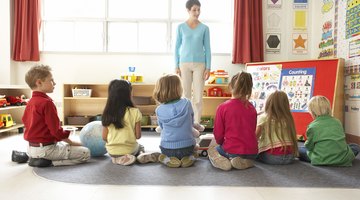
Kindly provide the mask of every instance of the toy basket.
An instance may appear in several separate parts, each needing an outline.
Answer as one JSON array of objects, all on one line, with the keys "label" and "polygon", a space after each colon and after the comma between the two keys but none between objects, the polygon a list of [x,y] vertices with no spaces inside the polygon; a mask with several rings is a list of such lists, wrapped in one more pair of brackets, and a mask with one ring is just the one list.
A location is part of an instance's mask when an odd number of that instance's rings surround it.
[{"label": "toy basket", "polygon": [[72,89],[72,96],[75,97],[91,97],[92,89]]}]

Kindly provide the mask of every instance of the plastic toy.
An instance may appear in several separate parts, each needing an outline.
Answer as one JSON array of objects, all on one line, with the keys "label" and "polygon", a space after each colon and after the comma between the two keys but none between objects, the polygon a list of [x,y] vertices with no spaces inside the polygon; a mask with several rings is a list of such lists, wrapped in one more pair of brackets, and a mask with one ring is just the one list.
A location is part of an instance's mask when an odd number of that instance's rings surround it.
[{"label": "plastic toy", "polygon": [[0,128],[1,128],[5,126],[3,122],[1,120],[0,122]]},{"label": "plastic toy", "polygon": [[208,152],[206,151],[210,148],[208,147],[215,146],[216,144],[216,140],[215,142],[214,135],[212,134],[204,134],[206,135],[201,135],[198,144],[198,154],[201,156],[206,157],[208,156]]},{"label": "plastic toy", "polygon": [[10,105],[14,105],[19,106],[28,104],[26,102],[26,101],[21,98],[17,96],[7,96],[5,97],[6,99],[10,104]]},{"label": "plastic toy", "polygon": [[0,98],[0,107],[5,107],[10,105],[10,103],[5,99],[7,98]]},{"label": "plastic toy", "polygon": [[15,124],[12,118],[11,114],[0,114],[0,120],[4,123],[4,127],[10,127],[14,125],[15,125]]},{"label": "plastic toy", "polygon": [[217,87],[211,87],[213,88],[209,88],[208,91],[208,96],[211,97],[222,97],[223,95],[223,90],[221,88]]},{"label": "plastic toy", "polygon": [[210,72],[210,76],[208,82],[208,84],[226,84],[228,83],[229,75],[228,77],[228,72],[227,72],[224,70],[218,70]]}]

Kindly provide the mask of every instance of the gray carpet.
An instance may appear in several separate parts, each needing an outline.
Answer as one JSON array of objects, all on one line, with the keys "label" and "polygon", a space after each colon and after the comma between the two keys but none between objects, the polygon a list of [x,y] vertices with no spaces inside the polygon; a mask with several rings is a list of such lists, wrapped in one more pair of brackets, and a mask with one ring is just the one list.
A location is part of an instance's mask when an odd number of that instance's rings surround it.
[{"label": "gray carpet", "polygon": [[70,166],[43,168],[34,168],[34,173],[47,179],[63,182],[72,183],[95,184],[118,185],[156,185],[179,186],[233,186],[256,187],[327,187],[350,188],[360,188],[360,154],[353,163],[353,167],[316,167],[304,162],[298,161],[291,165],[281,166],[268,165],[258,162],[255,163],[255,167],[245,170],[233,170],[225,172],[212,167],[211,163],[205,158],[200,158],[196,161],[195,165],[189,168],[169,168],[159,163],[139,164],[135,164],[131,166],[123,166],[111,164],[111,160],[108,156],[93,158],[87,163],[75,166]]}]

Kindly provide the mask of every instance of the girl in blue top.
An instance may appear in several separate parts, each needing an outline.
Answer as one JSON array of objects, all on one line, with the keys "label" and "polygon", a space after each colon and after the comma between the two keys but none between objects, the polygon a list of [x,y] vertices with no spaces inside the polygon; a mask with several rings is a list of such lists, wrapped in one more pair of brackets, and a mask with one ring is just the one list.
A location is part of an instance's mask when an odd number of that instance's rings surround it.
[{"label": "girl in blue top", "polygon": [[208,26],[207,26],[199,21],[201,3],[197,0],[187,0],[186,6],[189,16],[188,20],[180,24],[177,28],[176,34],[175,55],[175,61],[176,73],[181,77],[184,89],[184,96],[191,100],[194,110],[194,118],[195,122],[200,122],[202,110],[202,99],[205,80],[209,79],[211,64],[210,33]]},{"label": "girl in blue top", "polygon": [[155,110],[158,120],[158,124],[162,130],[161,131],[161,139],[160,148],[162,153],[159,157],[159,161],[170,167],[188,167],[194,164],[195,158],[193,155],[196,142],[192,132],[193,122],[193,112],[191,104],[189,100],[185,98],[182,98],[183,90],[181,81],[178,75],[170,75],[163,75],[156,83],[153,96],[156,101],[161,104]]}]

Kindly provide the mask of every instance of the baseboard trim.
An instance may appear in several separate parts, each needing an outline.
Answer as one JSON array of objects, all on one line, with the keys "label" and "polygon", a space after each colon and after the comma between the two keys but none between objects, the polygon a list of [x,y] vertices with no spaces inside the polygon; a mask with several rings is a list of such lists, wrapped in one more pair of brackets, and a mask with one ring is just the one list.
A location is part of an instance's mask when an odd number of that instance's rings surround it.
[{"label": "baseboard trim", "polygon": [[357,136],[350,134],[344,134],[346,135],[346,139],[348,143],[355,143],[360,145],[360,137],[358,136]]}]

